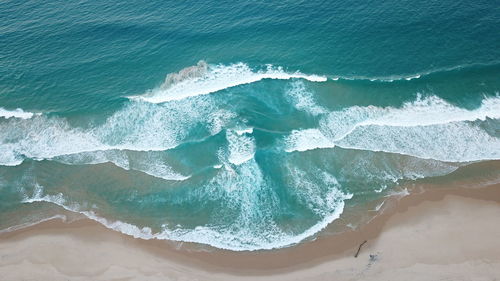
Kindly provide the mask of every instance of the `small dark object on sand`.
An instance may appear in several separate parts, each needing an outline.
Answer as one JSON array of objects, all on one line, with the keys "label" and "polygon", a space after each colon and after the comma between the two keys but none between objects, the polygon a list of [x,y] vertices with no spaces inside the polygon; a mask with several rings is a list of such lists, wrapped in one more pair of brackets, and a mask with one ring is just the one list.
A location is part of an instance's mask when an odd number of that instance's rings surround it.
[{"label": "small dark object on sand", "polygon": [[368,241],[366,240],[360,244],[356,253],[354,256],[356,259],[358,256],[362,246]]}]

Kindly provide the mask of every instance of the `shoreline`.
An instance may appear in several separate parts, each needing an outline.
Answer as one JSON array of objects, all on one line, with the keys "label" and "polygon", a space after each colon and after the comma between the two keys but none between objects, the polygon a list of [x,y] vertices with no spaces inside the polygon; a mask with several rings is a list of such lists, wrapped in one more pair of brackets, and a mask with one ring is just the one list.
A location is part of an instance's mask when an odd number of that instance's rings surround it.
[{"label": "shoreline", "polygon": [[[59,220],[52,220],[11,232],[0,234],[0,253],[2,257],[0,264],[0,275],[13,273],[8,267],[26,265],[27,261],[36,261],[36,266],[33,265],[21,272],[29,271],[44,265],[56,270],[58,274],[71,272],[70,276],[86,276],[98,268],[102,271],[100,259],[104,259],[104,265],[108,263],[107,269],[118,266],[130,267],[139,264],[154,272],[155,264],[159,273],[167,274],[173,271],[184,271],[180,276],[189,279],[213,277],[218,280],[225,279],[219,274],[232,278],[249,276],[265,278],[280,278],[287,274],[291,278],[310,278],[318,269],[322,272],[342,268],[350,272],[359,268],[365,268],[373,262],[382,264],[387,260],[385,252],[396,250],[387,245],[387,236],[394,232],[401,234],[390,239],[396,240],[406,239],[401,232],[419,233],[419,224],[432,224],[432,217],[445,216],[440,223],[444,224],[448,221],[460,220],[457,214],[461,212],[460,216],[474,215],[489,216],[494,213],[492,217],[477,221],[465,220],[464,225],[479,224],[479,228],[494,227],[493,232],[500,236],[500,225],[496,226],[490,219],[500,217],[500,183],[486,187],[478,188],[459,188],[449,187],[429,188],[420,193],[414,193],[399,199],[388,199],[384,210],[368,223],[354,230],[334,235],[319,236],[316,240],[302,243],[292,247],[268,251],[238,252],[224,250],[202,251],[192,251],[181,243],[162,240],[147,240],[137,239],[108,229],[96,222],[84,219],[68,223]],[[483,233],[489,237],[481,237],[472,241],[460,241],[456,246],[471,244],[492,243],[491,250],[495,252],[489,257],[500,266],[500,242],[490,240],[492,234]],[[460,231],[461,225],[434,225],[428,231],[437,235],[447,234],[453,235]],[[70,257],[79,253],[87,266],[82,268],[79,262],[72,264]],[[393,245],[403,251],[420,251],[424,249],[431,250],[428,246],[404,249],[399,246]],[[48,245],[54,247],[61,246],[55,252],[47,255]],[[487,215],[474,213],[483,207],[488,209]],[[358,257],[354,256],[360,244],[365,240]],[[458,256],[449,256],[446,260],[458,259]],[[491,274],[500,274],[500,267]],[[415,246],[426,241],[414,241]],[[414,226],[406,222],[419,222]],[[468,260],[465,251],[463,260]],[[377,262],[379,255],[384,258]],[[100,247],[107,250],[102,253]],[[477,256],[470,259],[477,261]],[[148,260],[154,262],[149,266]]]}]

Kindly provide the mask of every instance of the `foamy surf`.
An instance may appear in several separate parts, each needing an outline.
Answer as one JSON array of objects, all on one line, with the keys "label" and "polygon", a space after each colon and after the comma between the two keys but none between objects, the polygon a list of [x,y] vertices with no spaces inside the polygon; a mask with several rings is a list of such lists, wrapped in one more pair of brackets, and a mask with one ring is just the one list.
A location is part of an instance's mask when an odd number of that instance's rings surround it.
[{"label": "foamy surf", "polygon": [[188,175],[187,176],[177,172],[167,164],[167,159],[161,156],[162,151],[135,151],[111,149],[112,150],[103,150],[77,153],[77,154],[62,155],[50,159],[64,164],[73,165],[92,165],[108,163],[112,163],[116,166],[128,171],[129,170],[139,171],[154,177],[170,181],[183,181],[188,179],[192,176]]},{"label": "foamy surf", "polygon": [[396,153],[408,155],[426,159],[433,159],[442,161],[459,162],[500,159],[500,140],[470,122],[500,118],[500,97],[485,98],[479,108],[472,110],[468,110],[454,106],[435,96],[423,98],[419,97],[413,102],[406,103],[400,108],[388,107],[384,108],[371,106],[367,107],[352,107],[339,111],[334,111],[324,115],[320,122],[319,128],[292,131],[290,135],[285,138],[285,151],[303,151],[337,146],[345,148]]},{"label": "foamy surf", "polygon": [[245,131],[242,134],[237,131],[228,130],[226,133],[226,138],[228,142],[228,161],[235,165],[240,165],[248,161],[254,157],[256,147],[255,140],[250,136],[244,134],[250,131]]},{"label": "foamy surf", "polygon": [[[0,165],[16,166],[22,163],[25,158],[40,160],[65,158],[67,164],[70,159],[78,163],[82,159],[86,159],[87,163],[100,163],[108,161],[113,162],[119,166],[126,166],[120,157],[111,157],[124,150],[149,152],[170,150],[187,140],[189,132],[193,127],[202,125],[206,128],[206,132],[200,135],[200,139],[216,134],[222,130],[227,122],[235,117],[229,112],[219,109],[210,101],[199,99],[195,101],[176,102],[176,104],[158,105],[141,102],[133,102],[109,116],[101,125],[88,128],[74,127],[64,118],[56,117],[38,116],[28,119],[13,118],[0,123],[0,144]],[[164,174],[155,170],[154,174]]]},{"label": "foamy surf", "polygon": [[[258,209],[261,199],[258,192],[262,188],[267,189],[266,184],[258,171],[257,164],[253,160],[240,166],[237,174],[232,174],[226,170],[222,170],[219,177],[212,184],[212,188],[216,188],[229,195],[227,204],[243,203],[240,216],[232,225],[202,225],[189,229],[178,226],[170,226],[166,221],[162,226],[162,231],[154,232],[151,227],[146,226],[140,227],[124,221],[104,217],[97,213],[98,209],[85,207],[90,204],[82,204],[70,200],[61,193],[53,195],[46,194],[42,185],[36,183],[31,196],[25,194],[22,202],[26,204],[41,202],[51,203],[63,208],[68,211],[81,214],[111,229],[133,237],[147,240],[154,239],[199,243],[222,249],[237,251],[248,251],[277,249],[291,246],[312,237],[323,229],[329,224],[340,217],[344,209],[345,201],[352,198],[353,194],[346,194],[340,191],[338,182],[332,176],[325,174],[321,175],[328,187],[318,186],[314,183],[310,182],[311,178],[307,176],[298,177],[295,179],[297,184],[308,183],[308,188],[304,190],[297,189],[304,198],[321,219],[303,231],[295,234],[287,232],[276,225],[269,213],[270,209]],[[240,183],[239,189],[232,187],[236,183]]]},{"label": "foamy surf", "polygon": [[[117,220],[112,220],[99,216],[93,211],[83,211],[79,209],[78,205],[68,206],[58,200],[52,200],[48,198],[25,199],[25,203],[42,202],[52,203],[68,211],[78,213],[88,218],[101,224],[107,228],[135,238],[146,240],[154,239],[181,242],[199,243],[221,249],[233,251],[247,251],[270,250],[284,248],[292,246],[312,237],[340,217],[343,211],[345,203],[343,202],[338,203],[337,209],[332,213],[302,233],[295,235],[288,235],[285,233],[276,233],[273,242],[265,241],[250,241],[253,242],[261,242],[260,244],[252,245],[247,244],[251,237],[245,236],[249,233],[235,233],[224,232],[208,227],[198,227],[192,230],[182,229],[171,230],[165,229],[160,232],[153,232],[151,228],[147,227],[139,227],[133,224]],[[35,223],[24,225],[18,228],[1,231],[0,232],[8,232],[34,225],[43,221]],[[60,217],[54,217],[44,220],[45,221]],[[349,199],[353,195],[349,195],[344,198]]]},{"label": "foamy surf", "polygon": [[[60,5],[37,5],[34,18],[31,2],[2,1],[0,14],[8,14],[0,31],[0,229],[11,231],[49,217],[90,218],[116,231],[142,239],[161,239],[190,242],[186,250],[205,249],[205,245],[236,251],[247,251],[282,248],[360,225],[387,206],[376,204],[408,186],[408,192],[424,181],[431,188],[439,184],[457,186],[499,181],[500,175],[500,121],[496,93],[500,91],[500,53],[495,49],[498,17],[490,16],[496,7],[493,1],[482,1],[480,5],[462,5],[458,15],[452,1],[438,5],[408,5],[400,0],[385,4],[399,13],[385,13],[383,7],[358,1],[325,5],[324,1],[305,1],[299,5],[285,5],[271,1],[240,2],[212,3],[202,0],[191,6],[179,1],[158,1],[137,9],[107,1],[86,1],[83,10]],[[383,13],[384,26],[375,23]],[[54,16],[70,20],[54,23]],[[447,46],[436,46],[444,37]],[[383,32],[390,25],[392,33]]]},{"label": "foamy surf", "polygon": [[[500,158],[500,142],[495,134],[496,120],[500,119],[500,96],[484,97],[476,109],[463,109],[437,96],[419,96],[414,100],[395,106],[352,105],[333,111],[336,95],[329,96],[328,87],[305,82],[315,78],[292,75],[272,66],[260,71],[241,64],[228,66],[200,64],[168,75],[163,85],[154,92],[185,91],[189,98],[171,99],[167,96],[151,96],[168,101],[157,103],[137,99],[127,100],[123,106],[93,122],[79,116],[69,118],[56,114],[33,116],[29,118],[2,118],[0,125],[0,189],[15,185],[23,193],[35,182],[43,182],[47,187],[47,193],[36,183],[31,196],[23,196],[19,204],[34,204],[48,202],[96,221],[111,229],[142,239],[159,239],[206,244],[218,248],[236,251],[249,251],[287,247],[311,238],[340,216],[351,197],[355,203],[363,196],[383,197],[391,193],[398,182],[448,175],[469,162]],[[223,88],[230,84],[268,79],[292,79],[271,85],[271,91],[261,94],[264,85],[256,85],[258,90],[224,96],[190,92],[200,85],[202,90]],[[329,148],[333,149],[308,153],[287,153]],[[13,171],[23,175],[16,179],[11,178]],[[97,177],[80,181],[81,175]],[[51,204],[37,204],[34,208]]]},{"label": "foamy surf", "polygon": [[[133,99],[138,99],[153,103],[160,103],[184,99],[190,97],[209,94],[233,87],[252,83],[267,79],[283,80],[296,79],[302,79],[314,82],[324,82],[328,80],[325,76],[313,75],[309,75],[298,72],[288,73],[281,67],[276,67],[268,64],[264,70],[254,70],[244,63],[239,63],[228,65],[208,65],[201,62],[196,66],[192,66],[173,74],[168,75],[164,84],[148,93],[143,95],[131,97]],[[169,77],[176,77],[174,79]]]},{"label": "foamy surf", "polygon": [[27,119],[31,118],[37,114],[31,112],[27,112],[19,108],[18,108],[14,110],[7,110],[3,108],[0,107],[0,118],[6,118],[4,119],[14,118]]}]

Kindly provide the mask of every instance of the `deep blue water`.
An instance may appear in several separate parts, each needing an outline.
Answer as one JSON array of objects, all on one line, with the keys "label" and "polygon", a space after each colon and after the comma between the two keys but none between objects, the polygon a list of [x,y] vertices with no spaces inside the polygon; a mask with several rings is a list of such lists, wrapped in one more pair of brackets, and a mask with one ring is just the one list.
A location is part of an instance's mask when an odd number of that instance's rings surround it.
[{"label": "deep blue water", "polygon": [[[233,250],[269,249],[289,246],[312,237],[350,208],[376,202],[412,183],[462,176],[462,170],[474,163],[500,159],[500,6],[494,1],[285,1],[279,4],[266,1],[129,1],[125,3],[118,1],[3,1],[0,7],[0,181],[0,225],[2,229],[33,223],[56,215],[76,213],[90,217],[114,229],[139,237],[196,242]],[[500,178],[500,171],[487,172],[488,181]]]}]

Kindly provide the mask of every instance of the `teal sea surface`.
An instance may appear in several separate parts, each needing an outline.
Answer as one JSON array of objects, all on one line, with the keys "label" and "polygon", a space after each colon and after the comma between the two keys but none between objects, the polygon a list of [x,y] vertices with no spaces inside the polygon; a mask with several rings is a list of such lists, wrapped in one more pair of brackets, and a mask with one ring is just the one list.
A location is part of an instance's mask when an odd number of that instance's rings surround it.
[{"label": "teal sea surface", "polygon": [[277,249],[313,239],[335,221],[339,226],[330,233],[360,226],[365,216],[382,208],[386,197],[406,195],[408,186],[459,181],[486,184],[500,182],[499,165],[488,165],[500,159],[500,8],[498,1],[392,1],[139,1],[9,1],[0,3],[0,231],[7,232],[54,218],[90,218],[113,230],[144,239],[162,239],[237,251]]}]

